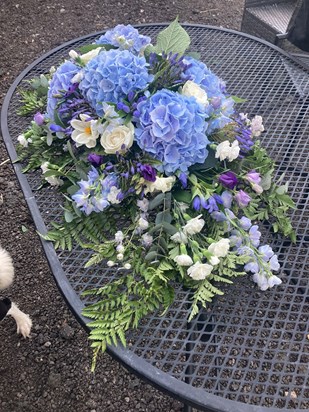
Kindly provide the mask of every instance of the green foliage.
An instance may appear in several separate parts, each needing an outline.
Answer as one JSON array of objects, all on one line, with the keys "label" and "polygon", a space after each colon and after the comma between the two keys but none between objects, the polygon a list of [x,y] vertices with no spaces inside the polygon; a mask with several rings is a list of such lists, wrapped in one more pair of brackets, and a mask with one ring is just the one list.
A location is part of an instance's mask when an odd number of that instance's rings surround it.
[{"label": "green foliage", "polygon": [[98,289],[85,292],[86,295],[94,295],[100,299],[97,302],[86,307],[83,311],[83,315],[93,320],[87,324],[91,330],[89,338],[92,342],[93,354],[92,370],[94,370],[97,357],[100,351],[105,351],[107,346],[112,344],[117,346],[119,340],[126,347],[125,332],[132,328],[137,328],[141,319],[148,314],[162,307],[164,309],[170,306],[174,299],[174,290],[169,284],[169,280],[168,273],[171,267],[168,263],[163,261],[157,268],[153,267],[146,267],[141,258],[135,258],[139,260],[134,262],[134,272],[123,277]]},{"label": "green foliage", "polygon": [[26,83],[30,86],[30,90],[20,90],[19,92],[21,96],[20,102],[23,103],[21,107],[17,112],[18,115],[27,116],[25,115],[33,114],[38,111],[44,111],[47,103],[48,78],[42,74],[40,77],[36,77]]},{"label": "green foliage", "polygon": [[190,44],[190,38],[186,31],[184,30],[178,22],[178,18],[176,18],[169,26],[158,34],[157,39],[157,43],[151,51],[159,54],[163,52],[167,54],[169,53],[182,55],[186,51]]}]

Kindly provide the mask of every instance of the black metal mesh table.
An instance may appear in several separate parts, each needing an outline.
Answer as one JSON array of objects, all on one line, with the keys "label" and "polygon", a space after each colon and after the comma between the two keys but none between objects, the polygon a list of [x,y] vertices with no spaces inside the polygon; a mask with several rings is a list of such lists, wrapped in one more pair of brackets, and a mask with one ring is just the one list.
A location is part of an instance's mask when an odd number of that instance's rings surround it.
[{"label": "black metal mesh table", "polygon": [[[285,173],[285,179],[290,181],[290,192],[298,207],[291,217],[297,233],[297,244],[272,234],[266,223],[264,229],[265,243],[270,242],[278,255],[282,268],[280,275],[283,284],[266,292],[259,291],[254,283],[245,278],[238,279],[235,286],[227,288],[224,296],[218,298],[194,321],[187,323],[189,293],[179,287],[175,304],[163,317],[156,313],[143,320],[138,330],[128,334],[129,348],[110,347],[108,351],[136,373],[186,403],[206,411],[256,412],[286,410],[309,410],[308,364],[309,358],[309,338],[308,323],[309,309],[308,292],[309,266],[308,203],[309,103],[309,71],[300,63],[271,45],[252,37],[235,32],[212,27],[184,25],[192,40],[191,49],[201,53],[202,60],[216,73],[226,81],[230,93],[247,99],[241,111],[263,115],[266,132],[263,136],[263,144],[276,162],[278,174]],[[81,317],[80,312],[87,299],[81,298],[79,294],[87,288],[100,285],[114,276],[112,269],[102,267],[83,269],[91,253],[76,246],[71,252],[55,251],[50,243],[43,242],[44,249],[59,287],[79,321],[85,326],[87,320]],[[69,50],[91,42],[102,33],[97,33],[66,43],[37,60],[16,79],[5,100],[1,116],[3,136],[12,160],[17,159],[14,147],[17,137],[27,125],[27,120],[17,116],[18,98],[17,85],[23,80],[48,71],[52,65],[57,65]],[[52,220],[58,220],[62,212],[60,206],[61,198],[50,189],[35,191],[39,184],[39,174],[21,175],[21,165],[15,163],[15,169],[38,230],[44,233]],[[163,25],[140,25],[141,32],[155,38]]]}]

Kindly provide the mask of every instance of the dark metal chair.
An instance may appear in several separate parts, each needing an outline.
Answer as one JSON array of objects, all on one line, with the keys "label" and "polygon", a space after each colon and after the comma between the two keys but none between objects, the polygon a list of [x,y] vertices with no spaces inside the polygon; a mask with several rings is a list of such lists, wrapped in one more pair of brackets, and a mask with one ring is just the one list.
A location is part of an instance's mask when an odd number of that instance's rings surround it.
[{"label": "dark metal chair", "polygon": [[294,27],[295,20],[302,5],[307,0],[245,0],[245,5],[241,29],[242,31],[264,39],[279,46],[281,45],[283,40],[287,38],[290,30]]}]

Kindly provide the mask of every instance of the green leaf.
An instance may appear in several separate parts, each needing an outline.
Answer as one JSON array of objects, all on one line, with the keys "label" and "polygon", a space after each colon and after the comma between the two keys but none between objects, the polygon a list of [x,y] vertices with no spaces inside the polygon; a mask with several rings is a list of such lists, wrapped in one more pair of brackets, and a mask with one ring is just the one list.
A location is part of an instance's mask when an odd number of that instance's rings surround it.
[{"label": "green leaf", "polygon": [[109,44],[91,44],[89,45],[83,46],[79,48],[79,51],[81,54],[88,53],[88,52],[98,48],[104,48],[106,50],[115,49],[115,47]]},{"label": "green leaf", "polygon": [[165,198],[165,193],[159,193],[154,199],[149,202],[149,205],[148,209],[151,210],[155,209],[157,207],[162,204]]},{"label": "green leaf", "polygon": [[153,251],[149,252],[145,257],[145,260],[148,261],[152,261],[157,260],[157,256],[158,256],[157,252]]},{"label": "green leaf", "polygon": [[192,199],[191,193],[185,190],[175,190],[177,191],[173,191],[173,195],[174,199],[178,201],[178,202],[182,202],[190,204]]},{"label": "green leaf", "polygon": [[65,221],[68,223],[72,222],[74,219],[74,215],[70,212],[66,210],[65,209],[64,215]]},{"label": "green leaf", "polygon": [[167,233],[172,236],[173,235],[178,232],[177,228],[169,223],[167,222],[162,222],[162,225],[166,233]]},{"label": "green leaf", "polygon": [[21,231],[24,233],[27,233],[29,230],[26,226],[22,225],[21,227]]},{"label": "green leaf", "polygon": [[248,100],[247,99],[236,97],[238,96],[231,96],[231,97],[235,103],[244,103]]},{"label": "green leaf", "polygon": [[272,180],[272,176],[273,170],[270,170],[263,176],[261,180],[260,185],[263,189],[264,190],[269,190],[271,186]]},{"label": "green leaf", "polygon": [[169,26],[158,34],[157,39],[157,43],[154,48],[154,52],[159,54],[163,52],[167,54],[171,52],[173,54],[177,53],[180,55],[184,54],[184,53],[190,44],[190,38],[188,34],[181,26],[178,22],[178,18],[176,18]]},{"label": "green leaf", "polygon": [[172,217],[168,209],[163,211],[158,213],[155,220],[155,224],[157,225],[163,222],[171,223],[172,221]]}]

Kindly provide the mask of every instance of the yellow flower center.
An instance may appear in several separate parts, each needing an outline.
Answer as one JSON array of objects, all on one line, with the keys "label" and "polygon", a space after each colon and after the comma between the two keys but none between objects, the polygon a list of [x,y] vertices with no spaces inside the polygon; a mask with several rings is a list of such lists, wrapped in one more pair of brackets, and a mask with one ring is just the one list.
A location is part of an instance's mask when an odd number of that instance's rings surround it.
[{"label": "yellow flower center", "polygon": [[92,133],[91,132],[91,128],[92,127],[88,126],[86,128],[85,126],[84,132],[87,134],[91,135]]}]

